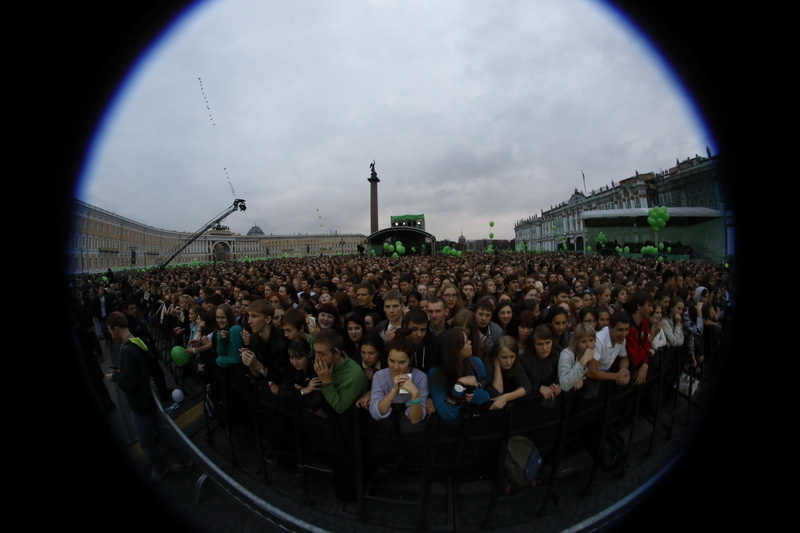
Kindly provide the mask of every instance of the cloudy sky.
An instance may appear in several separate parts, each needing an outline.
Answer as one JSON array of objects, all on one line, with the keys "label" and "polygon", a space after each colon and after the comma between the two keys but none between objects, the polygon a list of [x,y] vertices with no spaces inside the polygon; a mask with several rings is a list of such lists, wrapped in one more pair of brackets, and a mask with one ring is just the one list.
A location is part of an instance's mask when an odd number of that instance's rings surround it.
[{"label": "cloudy sky", "polygon": [[132,68],[98,130],[76,196],[91,204],[156,227],[193,232],[241,197],[248,210],[232,214],[223,222],[239,234],[258,224],[267,234],[337,232],[370,234],[368,166],[374,160],[379,179],[379,226],[387,227],[390,215],[424,213],[428,231],[440,238],[487,238],[492,220],[495,238],[514,238],[514,222],[568,199],[575,188],[591,190],[642,172],[663,170],[714,145],[689,96],[653,47],[622,18],[597,0],[211,0],[197,4],[161,36]]}]

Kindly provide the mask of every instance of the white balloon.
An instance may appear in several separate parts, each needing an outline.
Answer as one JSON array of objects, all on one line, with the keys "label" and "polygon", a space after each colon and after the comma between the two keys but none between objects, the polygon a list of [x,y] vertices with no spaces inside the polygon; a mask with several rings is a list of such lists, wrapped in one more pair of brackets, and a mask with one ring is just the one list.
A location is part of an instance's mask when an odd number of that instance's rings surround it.
[{"label": "white balloon", "polygon": [[180,402],[184,400],[184,394],[182,390],[178,389],[174,389],[172,392],[172,399],[176,402]]}]

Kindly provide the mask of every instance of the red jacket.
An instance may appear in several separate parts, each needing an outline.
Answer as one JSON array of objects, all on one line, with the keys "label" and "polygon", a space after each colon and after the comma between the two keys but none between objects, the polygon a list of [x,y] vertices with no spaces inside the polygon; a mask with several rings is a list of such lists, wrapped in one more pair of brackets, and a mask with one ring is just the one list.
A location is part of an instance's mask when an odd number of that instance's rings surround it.
[{"label": "red jacket", "polygon": [[649,363],[649,352],[651,348],[649,320],[644,317],[637,328],[632,319],[626,340],[625,348],[632,368],[636,368],[645,363]]}]

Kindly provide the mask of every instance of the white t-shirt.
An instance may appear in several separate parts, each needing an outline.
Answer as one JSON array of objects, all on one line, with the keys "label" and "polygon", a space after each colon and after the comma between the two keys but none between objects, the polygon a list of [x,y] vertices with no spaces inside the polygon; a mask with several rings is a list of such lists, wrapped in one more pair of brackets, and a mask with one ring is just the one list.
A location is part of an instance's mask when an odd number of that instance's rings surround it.
[{"label": "white t-shirt", "polygon": [[617,357],[627,357],[627,353],[625,347],[625,340],[621,343],[612,346],[610,335],[609,327],[607,326],[597,333],[594,354],[594,359],[598,362],[597,369],[606,371],[612,366]]}]

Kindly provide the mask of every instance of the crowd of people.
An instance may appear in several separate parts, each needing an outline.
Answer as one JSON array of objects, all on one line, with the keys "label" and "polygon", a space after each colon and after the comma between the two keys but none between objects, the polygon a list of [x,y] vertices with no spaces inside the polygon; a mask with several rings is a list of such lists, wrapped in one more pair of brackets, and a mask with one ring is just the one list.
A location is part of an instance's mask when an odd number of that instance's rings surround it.
[{"label": "crowd of people", "polygon": [[[587,395],[596,393],[598,383],[608,379],[621,386],[645,384],[650,366],[664,347],[683,347],[682,369],[688,374],[703,372],[705,354],[713,351],[733,310],[727,266],[704,261],[666,262],[598,254],[538,253],[471,253],[461,256],[413,255],[400,258],[343,256],[222,263],[198,266],[177,266],[158,271],[113,271],[73,277],[76,331],[88,365],[102,357],[101,342],[123,344],[132,338],[155,344],[148,331],[156,331],[189,354],[183,372],[201,376],[211,398],[223,380],[256,380],[259,396],[276,405],[292,405],[333,421],[346,420],[355,410],[364,410],[388,431],[419,432],[434,415],[445,426],[458,423],[460,409],[467,404],[485,404],[494,410],[527,396],[549,401],[566,391],[584,388]],[[288,449],[290,422],[272,421],[278,448]],[[156,365],[146,364],[165,399],[169,393]],[[114,408],[100,375],[96,388],[107,409]],[[108,382],[124,380],[125,364],[105,377]],[[168,468],[159,463],[159,476]]]}]

